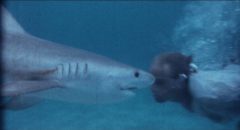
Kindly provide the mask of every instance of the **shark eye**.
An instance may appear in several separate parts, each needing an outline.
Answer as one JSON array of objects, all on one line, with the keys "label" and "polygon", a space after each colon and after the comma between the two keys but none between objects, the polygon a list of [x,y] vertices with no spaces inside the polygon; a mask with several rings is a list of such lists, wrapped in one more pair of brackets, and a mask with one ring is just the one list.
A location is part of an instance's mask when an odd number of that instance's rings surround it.
[{"label": "shark eye", "polygon": [[134,75],[137,79],[140,75],[138,71],[135,71],[134,74]]}]

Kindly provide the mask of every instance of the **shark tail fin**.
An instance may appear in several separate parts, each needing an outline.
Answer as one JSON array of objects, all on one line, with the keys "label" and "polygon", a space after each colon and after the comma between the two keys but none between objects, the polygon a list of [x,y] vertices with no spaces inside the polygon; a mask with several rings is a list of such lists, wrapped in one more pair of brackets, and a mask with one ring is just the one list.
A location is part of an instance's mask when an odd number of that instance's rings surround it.
[{"label": "shark tail fin", "polygon": [[11,14],[11,13],[8,12],[7,9],[2,6],[1,8],[2,14],[2,29],[3,33],[26,33],[25,31],[14,18]]}]

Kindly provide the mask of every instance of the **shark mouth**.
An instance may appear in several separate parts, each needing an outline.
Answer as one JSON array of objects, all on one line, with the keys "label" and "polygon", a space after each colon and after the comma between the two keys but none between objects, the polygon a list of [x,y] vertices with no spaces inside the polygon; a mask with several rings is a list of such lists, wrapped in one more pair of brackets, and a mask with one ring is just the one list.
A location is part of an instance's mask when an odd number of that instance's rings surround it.
[{"label": "shark mouth", "polygon": [[119,86],[119,89],[122,93],[128,97],[131,96],[135,96],[135,92],[133,92],[139,88],[136,86],[129,86],[131,85],[127,86],[123,85],[124,86]]},{"label": "shark mouth", "polygon": [[135,92],[133,92],[139,88],[135,87],[131,86],[132,87],[120,87],[120,91],[124,93],[124,95],[131,96],[135,96]]}]

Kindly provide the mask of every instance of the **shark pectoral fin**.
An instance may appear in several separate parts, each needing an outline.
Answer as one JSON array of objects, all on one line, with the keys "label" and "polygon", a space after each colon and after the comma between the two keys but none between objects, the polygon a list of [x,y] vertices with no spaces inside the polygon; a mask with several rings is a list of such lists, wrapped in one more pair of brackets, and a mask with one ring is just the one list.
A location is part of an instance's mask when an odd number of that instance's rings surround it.
[{"label": "shark pectoral fin", "polygon": [[40,103],[42,100],[42,99],[35,97],[19,96],[14,96],[16,97],[11,97],[8,101],[3,104],[3,106],[5,109],[14,110],[19,110],[28,108]]},{"label": "shark pectoral fin", "polygon": [[42,91],[48,89],[59,87],[62,87],[57,83],[59,82],[53,81],[47,81],[44,80],[40,81],[19,81],[12,83],[6,84],[2,87],[2,91],[1,96],[6,97],[10,96],[11,97],[22,95],[35,92]]},{"label": "shark pectoral fin", "polygon": [[40,98],[35,97],[23,96],[14,96],[16,97],[11,97],[6,103],[5,101],[3,105],[2,103],[2,107],[5,109],[14,110],[20,110],[28,108],[38,104],[43,100]]},{"label": "shark pectoral fin", "polygon": [[27,74],[30,75],[31,79],[35,80],[40,79],[44,79],[45,76],[46,78],[50,76],[50,77],[58,71],[56,67],[54,68],[52,68],[40,70],[31,71]]}]

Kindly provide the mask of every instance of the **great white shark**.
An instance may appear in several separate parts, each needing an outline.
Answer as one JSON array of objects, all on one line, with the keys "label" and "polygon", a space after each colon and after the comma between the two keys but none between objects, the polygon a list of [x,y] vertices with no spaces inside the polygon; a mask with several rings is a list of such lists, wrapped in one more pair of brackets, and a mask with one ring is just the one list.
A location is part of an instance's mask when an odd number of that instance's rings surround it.
[{"label": "great white shark", "polygon": [[123,100],[135,95],[134,90],[150,86],[154,82],[155,78],[149,73],[139,69],[124,64],[94,53],[79,49],[66,46],[36,37],[26,32],[6,9],[2,7],[2,29],[3,33],[2,50],[2,61],[1,63],[3,67],[3,83],[1,96],[5,98],[10,98],[10,103],[24,104],[24,101],[29,101],[34,98],[48,99],[80,103],[109,103]]}]

